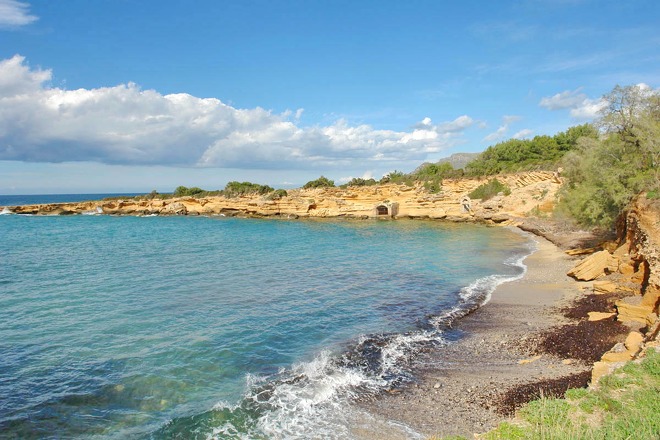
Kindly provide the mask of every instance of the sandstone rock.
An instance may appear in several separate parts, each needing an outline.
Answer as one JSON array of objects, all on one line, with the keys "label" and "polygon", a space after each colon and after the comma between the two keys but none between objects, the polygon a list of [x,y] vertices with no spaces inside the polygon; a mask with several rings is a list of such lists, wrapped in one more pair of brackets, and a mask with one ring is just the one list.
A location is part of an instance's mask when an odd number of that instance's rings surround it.
[{"label": "sandstone rock", "polygon": [[612,255],[623,261],[625,261],[630,259],[629,250],[629,243],[626,242],[615,250]]},{"label": "sandstone rock", "polygon": [[624,344],[626,348],[629,352],[636,353],[639,349],[644,339],[643,335],[638,332],[634,331],[630,332],[625,341]]},{"label": "sandstone rock", "polygon": [[598,248],[578,248],[576,249],[570,249],[565,251],[566,254],[572,256],[578,256],[592,254],[598,251]]},{"label": "sandstone rock", "polygon": [[510,218],[510,216],[506,214],[503,214],[499,213],[501,214],[496,214],[491,217],[491,220],[496,223],[501,223],[509,220]]},{"label": "sandstone rock", "polygon": [[617,243],[618,242],[613,241],[606,241],[601,244],[601,246],[605,251],[606,249],[609,253],[613,253],[620,248]]},{"label": "sandstone rock", "polygon": [[642,264],[638,269],[638,270],[631,275],[631,281],[636,283],[638,284],[642,284],[647,276],[648,268],[647,264]]},{"label": "sandstone rock", "polygon": [[592,375],[591,384],[593,386],[597,384],[600,378],[611,373],[616,369],[626,364],[623,362],[606,362],[600,361],[594,363],[592,371]]},{"label": "sandstone rock", "polygon": [[593,289],[595,293],[603,294],[606,293],[612,293],[617,291],[618,285],[612,281],[608,280],[601,280],[599,281],[593,281]]},{"label": "sandstone rock", "polygon": [[610,313],[602,312],[588,312],[588,321],[599,321],[610,318],[617,315],[613,312]]},{"label": "sandstone rock", "polygon": [[436,209],[438,210],[435,210],[428,216],[432,219],[443,219],[447,217],[447,214],[445,210],[441,209]]},{"label": "sandstone rock", "polygon": [[633,355],[629,352],[624,352],[619,353],[615,352],[608,352],[603,355],[600,362],[626,362],[632,359]]},{"label": "sandstone rock", "polygon": [[618,267],[617,262],[608,251],[604,250],[593,254],[583,260],[566,274],[578,280],[586,281],[590,281],[609,273],[613,272],[612,267],[615,271]]},{"label": "sandstone rock", "polygon": [[641,297],[628,297],[620,300],[615,303],[618,314],[618,320],[623,322],[630,321],[634,321],[646,324],[647,315],[651,314],[653,311],[650,307],[641,305],[642,299]]},{"label": "sandstone rock", "polygon": [[470,216],[464,215],[449,215],[445,217],[446,220],[454,222],[467,222],[470,218]]},{"label": "sandstone rock", "polygon": [[628,263],[620,262],[619,265],[618,269],[619,273],[620,273],[626,276],[630,277],[635,273],[635,269],[632,265]]},{"label": "sandstone rock", "polygon": [[660,301],[660,289],[656,288],[655,286],[649,285],[646,290],[643,296],[641,305],[649,307],[653,311],[657,310],[658,305]]}]

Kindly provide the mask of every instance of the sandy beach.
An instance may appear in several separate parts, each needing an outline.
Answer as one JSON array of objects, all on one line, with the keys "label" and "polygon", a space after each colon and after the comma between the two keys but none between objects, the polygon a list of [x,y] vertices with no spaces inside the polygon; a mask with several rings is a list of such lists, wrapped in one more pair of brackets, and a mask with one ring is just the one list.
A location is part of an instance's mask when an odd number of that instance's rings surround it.
[{"label": "sandy beach", "polygon": [[427,436],[463,435],[470,437],[475,433],[483,433],[511,414],[511,404],[507,405],[521,385],[537,383],[561,378],[564,383],[568,376],[589,375],[590,367],[585,363],[542,354],[534,354],[534,336],[565,321],[557,308],[580,295],[578,284],[565,275],[575,262],[549,241],[539,237],[533,237],[538,243],[536,252],[526,258],[527,272],[522,279],[500,285],[487,304],[455,324],[454,332],[458,340],[423,356],[416,368],[417,383],[384,395],[375,401],[363,404],[375,417],[402,423]]}]

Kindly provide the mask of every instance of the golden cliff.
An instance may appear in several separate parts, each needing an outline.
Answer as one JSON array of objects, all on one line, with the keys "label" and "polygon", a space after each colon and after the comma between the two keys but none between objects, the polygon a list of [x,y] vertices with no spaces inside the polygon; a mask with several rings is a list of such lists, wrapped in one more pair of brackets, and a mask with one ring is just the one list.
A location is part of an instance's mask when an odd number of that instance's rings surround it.
[{"label": "golden cliff", "polygon": [[601,360],[595,363],[592,374],[592,384],[597,384],[599,378],[630,360],[643,355],[648,347],[660,347],[658,336],[660,329],[660,321],[658,317],[660,313],[660,202],[648,200],[644,195],[640,195],[621,218],[618,225],[618,237],[616,241],[603,243],[602,250],[592,253],[577,264],[568,274],[579,281],[592,283],[586,287],[596,294],[618,294],[622,297],[616,301],[612,313],[591,312],[588,320],[614,319],[627,325],[631,329],[624,342],[617,344],[602,356]]},{"label": "golden cliff", "polygon": [[467,195],[481,184],[485,183],[487,179],[470,179],[444,180],[441,191],[437,194],[430,194],[422,187],[391,184],[363,187],[302,189],[289,190],[287,196],[277,200],[269,200],[267,196],[248,196],[229,198],[219,196],[202,198],[185,197],[181,198],[143,200],[129,199],[5,207],[8,211],[18,214],[49,215],[88,214],[134,215],[215,215],[261,217],[332,217],[365,218],[387,217],[400,218],[429,218],[459,221],[478,221],[503,222],[513,217],[524,217],[530,213],[552,212],[556,193],[561,184],[560,179],[553,172],[530,172],[498,176],[499,180],[511,189],[511,195],[500,195],[485,202],[466,199]]}]

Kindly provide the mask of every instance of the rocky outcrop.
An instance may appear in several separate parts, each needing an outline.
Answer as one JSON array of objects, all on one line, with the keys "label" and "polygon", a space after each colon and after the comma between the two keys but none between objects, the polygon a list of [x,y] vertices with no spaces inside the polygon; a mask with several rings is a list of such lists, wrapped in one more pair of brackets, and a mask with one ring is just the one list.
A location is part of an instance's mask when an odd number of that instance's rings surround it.
[{"label": "rocky outcrop", "polygon": [[[507,223],[526,216],[531,212],[551,211],[555,201],[555,195],[561,184],[552,172],[533,172],[498,176],[499,180],[511,188],[511,195],[499,195],[487,201],[471,200],[468,209],[461,202],[468,194],[486,181],[485,179],[448,179],[443,181],[441,191],[434,195],[425,190],[423,185],[411,186],[391,184],[361,187],[301,189],[289,190],[287,196],[277,200],[269,200],[267,196],[247,196],[232,198],[220,197],[137,200],[132,199],[8,207],[9,211],[18,214],[51,215],[76,214],[100,212],[113,215],[209,215],[298,218],[305,217],[384,218],[419,218],[446,219],[450,221],[478,221],[490,223]],[[388,207],[385,215],[378,212],[377,206]]]},{"label": "rocky outcrop", "polygon": [[566,274],[580,281],[590,281],[614,272],[618,269],[618,261],[606,250],[602,250],[602,251],[594,253],[583,260]]},{"label": "rocky outcrop", "polygon": [[[596,384],[598,379],[643,352],[649,344],[656,344],[660,325],[659,315],[660,299],[660,203],[641,196],[631,206],[629,210],[619,223],[617,242],[603,243],[603,249],[590,255],[577,264],[568,274],[578,280],[585,281],[598,280],[593,282],[593,293],[618,293],[626,296],[616,301],[616,319],[632,329],[624,343],[618,344],[602,356],[601,360],[594,365],[592,376],[592,384]],[[591,312],[588,316],[590,320],[604,319],[604,315]]]}]

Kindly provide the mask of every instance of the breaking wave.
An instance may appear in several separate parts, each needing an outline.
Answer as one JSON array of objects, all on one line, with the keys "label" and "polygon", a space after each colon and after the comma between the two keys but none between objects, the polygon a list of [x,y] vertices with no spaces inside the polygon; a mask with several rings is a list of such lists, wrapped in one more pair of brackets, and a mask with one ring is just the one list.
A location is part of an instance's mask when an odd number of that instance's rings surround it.
[{"label": "breaking wave", "polygon": [[[256,376],[248,374],[246,378],[246,393],[238,405],[219,403],[205,415],[206,422],[200,425],[198,415],[197,428],[204,427],[195,438],[214,439],[356,439],[355,426],[370,416],[352,402],[374,399],[382,392],[394,389],[413,381],[412,364],[420,353],[448,343],[443,334],[457,320],[489,301],[494,290],[501,284],[522,278],[527,270],[523,260],[535,250],[536,243],[532,241],[527,254],[513,256],[505,264],[518,270],[515,275],[493,275],[481,278],[460,290],[458,304],[450,310],[435,316],[429,316],[420,329],[406,333],[364,335],[348,345],[340,355],[324,350],[310,361],[295,364],[271,376]],[[174,420],[155,437],[169,437],[188,430],[190,420]],[[388,429],[398,429],[407,438],[425,438],[408,427],[388,424]]]}]

